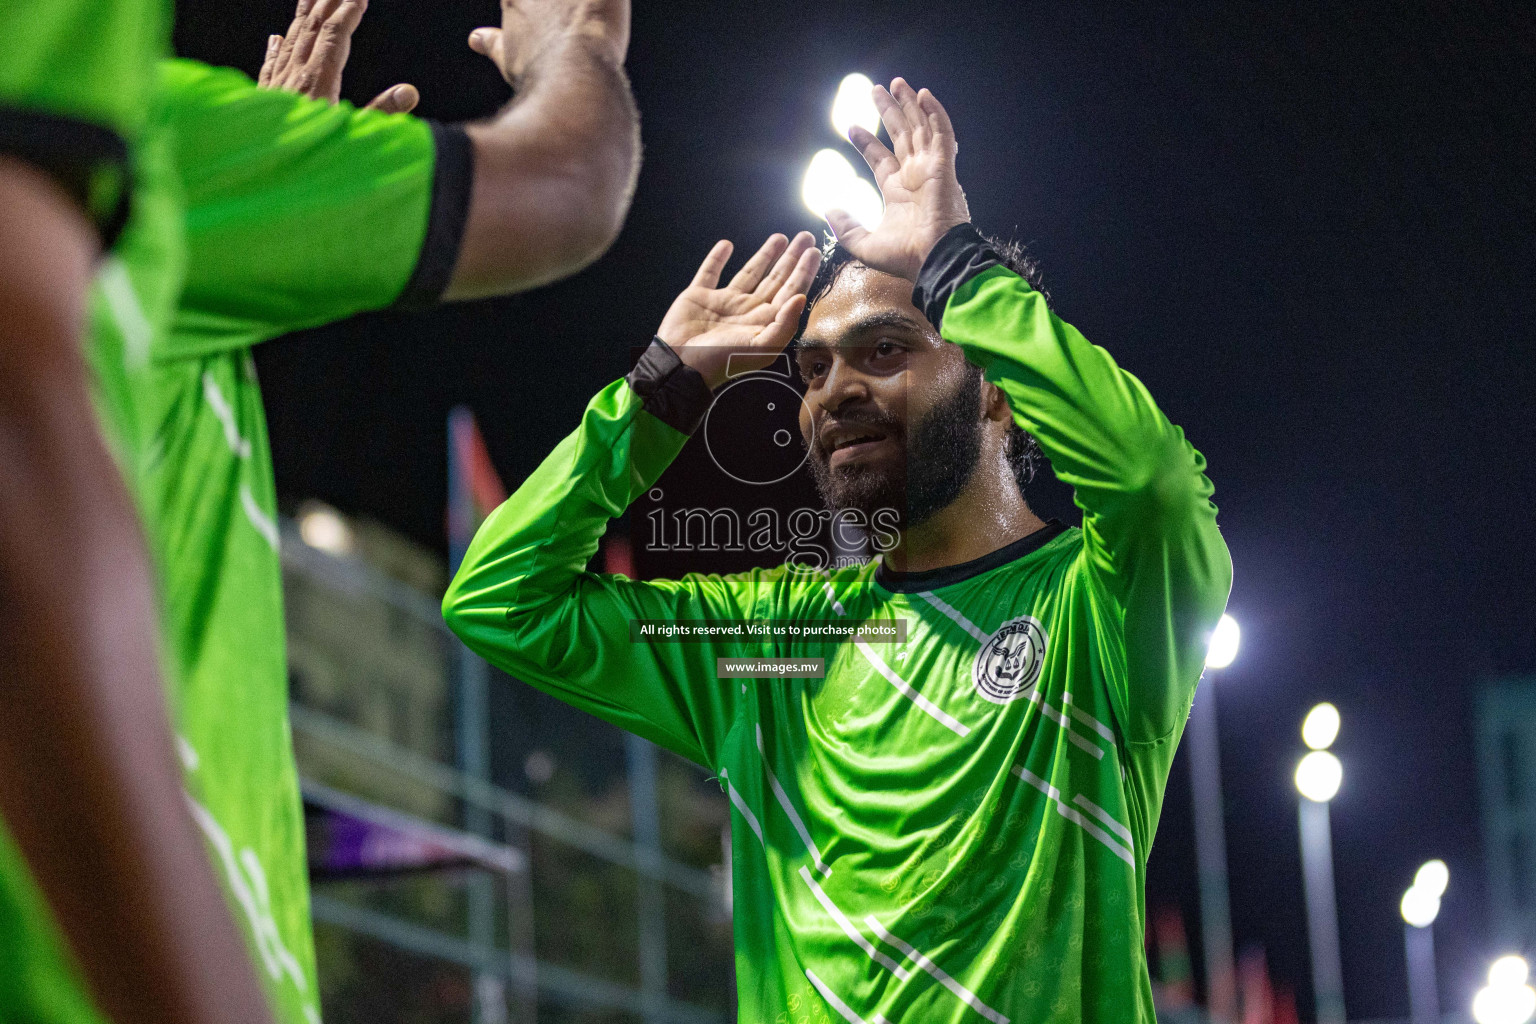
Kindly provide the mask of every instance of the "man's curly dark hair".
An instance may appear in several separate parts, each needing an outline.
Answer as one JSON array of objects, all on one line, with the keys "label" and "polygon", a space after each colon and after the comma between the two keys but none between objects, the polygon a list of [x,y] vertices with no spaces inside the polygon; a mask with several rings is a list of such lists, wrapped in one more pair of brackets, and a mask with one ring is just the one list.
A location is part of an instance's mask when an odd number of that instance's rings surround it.
[{"label": "man's curly dark hair", "polygon": [[[811,309],[830,289],[845,268],[851,264],[861,264],[848,250],[837,244],[836,239],[828,234],[821,248],[822,261],[816,275],[807,291],[807,304],[801,316],[797,338],[804,331]],[[1021,494],[1034,475],[1041,452],[1037,441],[1016,423],[1011,426],[1007,444],[1007,456]],[[1026,252],[1025,246],[1016,241],[1003,241],[991,236],[982,236],[999,255],[1004,265],[1022,278],[1049,301],[1038,262]],[[982,374],[981,368],[967,364],[978,377]]]}]

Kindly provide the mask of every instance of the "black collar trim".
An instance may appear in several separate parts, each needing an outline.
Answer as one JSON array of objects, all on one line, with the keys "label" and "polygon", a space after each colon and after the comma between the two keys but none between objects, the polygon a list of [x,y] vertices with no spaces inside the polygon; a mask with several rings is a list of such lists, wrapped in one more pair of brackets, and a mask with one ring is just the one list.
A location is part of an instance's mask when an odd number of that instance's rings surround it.
[{"label": "black collar trim", "polygon": [[1045,526],[1018,540],[971,561],[924,571],[898,572],[889,569],[882,560],[876,569],[873,582],[892,593],[912,593],[934,590],[960,583],[1019,559],[1040,548],[1068,529],[1067,525],[1053,518]]}]

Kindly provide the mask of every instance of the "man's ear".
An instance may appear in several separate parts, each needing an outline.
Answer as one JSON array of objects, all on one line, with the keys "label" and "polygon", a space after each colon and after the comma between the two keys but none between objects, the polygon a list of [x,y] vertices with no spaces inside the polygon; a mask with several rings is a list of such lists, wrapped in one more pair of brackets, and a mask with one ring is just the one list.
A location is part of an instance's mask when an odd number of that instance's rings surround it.
[{"label": "man's ear", "polygon": [[995,422],[1001,422],[1011,426],[1013,422],[1013,415],[1012,410],[1003,391],[995,385],[985,381],[982,385],[982,396],[984,416],[989,420]]}]

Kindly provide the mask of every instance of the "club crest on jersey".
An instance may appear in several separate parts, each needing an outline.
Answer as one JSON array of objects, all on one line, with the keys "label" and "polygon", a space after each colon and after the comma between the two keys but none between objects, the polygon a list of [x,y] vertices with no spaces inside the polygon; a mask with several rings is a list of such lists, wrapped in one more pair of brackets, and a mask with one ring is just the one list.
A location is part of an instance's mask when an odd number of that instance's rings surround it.
[{"label": "club crest on jersey", "polygon": [[983,644],[976,657],[973,668],[973,680],[977,693],[989,702],[1003,704],[1029,695],[1034,689],[1042,668],[1048,637],[1039,621],[1029,616],[1020,616],[1002,624]]}]

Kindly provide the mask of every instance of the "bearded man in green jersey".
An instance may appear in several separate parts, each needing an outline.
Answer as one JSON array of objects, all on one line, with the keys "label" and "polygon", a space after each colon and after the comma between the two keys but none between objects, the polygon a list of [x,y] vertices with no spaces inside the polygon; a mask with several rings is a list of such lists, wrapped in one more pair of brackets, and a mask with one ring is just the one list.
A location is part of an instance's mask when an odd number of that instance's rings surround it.
[{"label": "bearded man in green jersey", "polygon": [[[608,522],[651,486],[703,419],[732,359],[770,359],[789,342],[819,261],[810,236],[772,238],[724,288],[717,284],[731,247],[717,244],[633,371],[593,399],[580,426],[482,527],[443,603],[448,622],[469,645],[508,672],[716,771],[732,804],[734,924],[742,1021],[1151,1022],[1155,1016],[1143,948],[1145,869],[1171,761],[1231,579],[1202,458],[1132,376],[1065,322],[973,227],[954,169],[955,134],[939,102],[898,79],[874,95],[892,146],[859,129],[852,133],[885,196],[885,217],[870,231],[836,210],[828,216],[846,254],[828,262],[796,353],[806,390],[800,423],[823,494],[839,509],[897,508],[896,543],[870,563],[823,572],[792,564],[735,575],[640,581],[583,571]],[[716,643],[632,643],[629,622],[639,619],[869,620],[904,618],[907,640],[895,646],[775,637]],[[1082,529],[1041,522],[1025,505],[1015,471],[1027,448],[1032,437],[1084,511]],[[823,658],[824,678],[717,679],[718,656]]]}]

